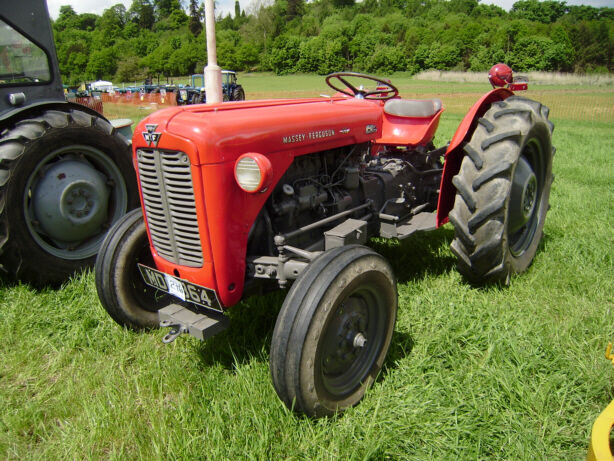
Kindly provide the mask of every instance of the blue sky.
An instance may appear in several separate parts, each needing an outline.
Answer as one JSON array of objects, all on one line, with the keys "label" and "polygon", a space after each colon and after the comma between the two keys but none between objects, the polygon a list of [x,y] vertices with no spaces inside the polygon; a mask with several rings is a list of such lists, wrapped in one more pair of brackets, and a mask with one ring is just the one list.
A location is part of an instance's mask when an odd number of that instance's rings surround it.
[{"label": "blue sky", "polygon": [[[47,0],[49,11],[53,19],[58,17],[60,6],[65,5],[71,5],[77,13],[92,13],[101,14],[104,10],[117,3],[123,3],[128,9],[133,0]],[[606,7],[604,6],[614,7],[614,0],[566,0],[567,5],[590,5],[596,7]],[[217,0],[216,16],[221,12],[225,15],[229,12],[234,12],[234,0]],[[516,0],[482,0],[482,3],[489,4],[496,4],[507,10],[510,9]],[[245,10],[249,10],[250,4],[256,0],[240,0],[241,8]]]}]

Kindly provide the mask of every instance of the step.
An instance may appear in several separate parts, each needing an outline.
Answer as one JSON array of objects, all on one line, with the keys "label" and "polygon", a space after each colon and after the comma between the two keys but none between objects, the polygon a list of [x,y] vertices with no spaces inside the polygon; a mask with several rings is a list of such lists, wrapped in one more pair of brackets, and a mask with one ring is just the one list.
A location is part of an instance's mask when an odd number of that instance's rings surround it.
[{"label": "step", "polygon": [[201,312],[195,312],[179,304],[171,304],[157,311],[161,327],[171,327],[171,332],[164,337],[163,342],[170,342],[183,333],[187,333],[201,340],[204,340],[227,329],[229,325],[229,321],[228,317],[221,313],[209,312],[205,313]]},{"label": "step", "polygon": [[404,221],[394,223],[381,221],[380,226],[380,236],[387,238],[397,238],[400,240],[408,237],[418,231],[434,230],[436,227],[436,213],[432,212],[421,212]]}]

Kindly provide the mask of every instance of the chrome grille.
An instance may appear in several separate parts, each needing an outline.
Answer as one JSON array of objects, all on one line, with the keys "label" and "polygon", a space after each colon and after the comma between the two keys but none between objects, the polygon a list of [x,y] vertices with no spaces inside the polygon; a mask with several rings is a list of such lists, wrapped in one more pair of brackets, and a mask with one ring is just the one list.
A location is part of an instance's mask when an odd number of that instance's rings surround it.
[{"label": "chrome grille", "polygon": [[203,263],[202,249],[199,234],[193,186],[189,158],[184,152],[166,151],[147,149],[137,149],[137,155],[139,176],[148,226],[153,245],[160,256],[173,263],[191,267],[201,267]]}]

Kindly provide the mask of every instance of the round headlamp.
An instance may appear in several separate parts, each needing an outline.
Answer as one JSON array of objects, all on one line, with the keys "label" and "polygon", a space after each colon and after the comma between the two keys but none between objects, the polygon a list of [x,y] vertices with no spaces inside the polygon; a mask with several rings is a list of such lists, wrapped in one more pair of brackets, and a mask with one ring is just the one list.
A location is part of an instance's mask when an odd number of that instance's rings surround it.
[{"label": "round headlamp", "polygon": [[247,153],[240,156],[235,163],[234,175],[237,183],[245,192],[252,193],[262,192],[266,190],[270,184],[272,177],[272,166],[270,160],[264,155],[256,153]]}]

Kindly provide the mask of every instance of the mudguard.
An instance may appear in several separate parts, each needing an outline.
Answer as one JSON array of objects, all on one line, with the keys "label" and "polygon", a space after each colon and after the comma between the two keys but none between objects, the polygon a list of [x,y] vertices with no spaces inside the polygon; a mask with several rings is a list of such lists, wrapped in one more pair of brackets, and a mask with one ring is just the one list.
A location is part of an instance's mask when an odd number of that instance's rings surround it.
[{"label": "mudguard", "polygon": [[448,222],[448,215],[453,207],[456,193],[456,189],[452,183],[452,179],[459,172],[462,161],[464,157],[463,145],[472,135],[478,123],[479,118],[488,110],[492,103],[506,99],[514,94],[511,90],[504,88],[497,88],[487,93],[474,104],[465,116],[456,131],[446,151],[444,168],[440,185],[440,193],[438,201],[437,214],[437,228]]}]

